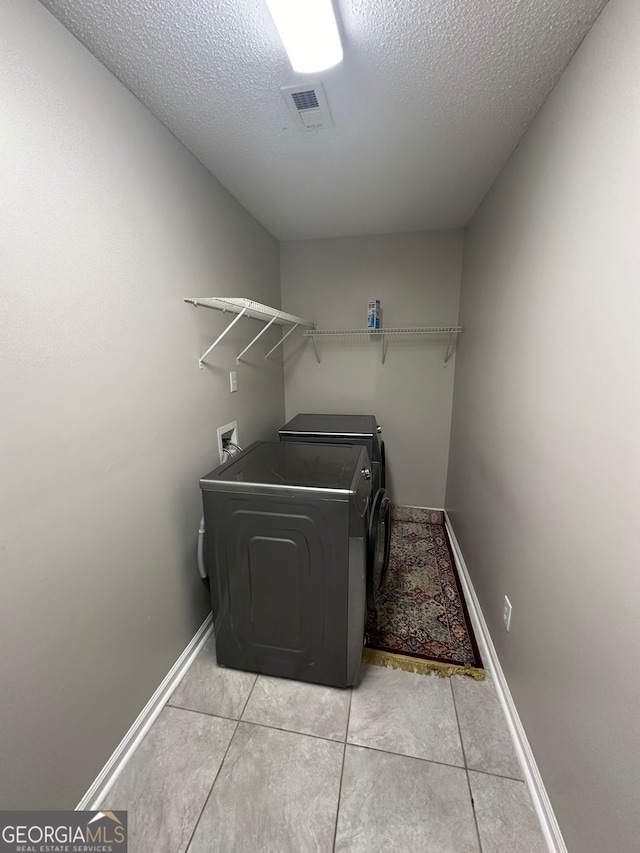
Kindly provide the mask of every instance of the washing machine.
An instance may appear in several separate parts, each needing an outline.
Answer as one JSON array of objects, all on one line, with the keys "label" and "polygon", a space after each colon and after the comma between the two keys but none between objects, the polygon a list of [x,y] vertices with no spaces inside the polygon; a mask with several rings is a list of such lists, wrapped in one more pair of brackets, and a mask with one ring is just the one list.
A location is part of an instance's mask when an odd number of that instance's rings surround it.
[{"label": "washing machine", "polygon": [[338,445],[284,442],[256,442],[201,479],[206,531],[206,550],[218,664],[223,666],[340,687],[352,686],[358,680],[365,626],[369,522],[372,494],[372,477],[366,448],[359,445]]},{"label": "washing machine", "polygon": [[305,413],[297,415],[279,430],[279,439],[284,442],[306,442],[316,444],[345,444],[365,446],[371,461],[373,493],[368,520],[368,545],[367,604],[369,610],[376,611],[378,599],[386,584],[389,560],[391,529],[390,499],[386,490],[386,466],[384,442],[381,437],[381,429],[374,415],[348,414],[320,414]]}]

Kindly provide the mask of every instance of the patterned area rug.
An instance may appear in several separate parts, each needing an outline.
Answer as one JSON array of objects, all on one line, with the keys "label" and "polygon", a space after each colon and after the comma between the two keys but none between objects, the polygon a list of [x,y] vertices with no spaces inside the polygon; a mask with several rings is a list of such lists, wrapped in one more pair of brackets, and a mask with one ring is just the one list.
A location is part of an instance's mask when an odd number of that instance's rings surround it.
[{"label": "patterned area rug", "polygon": [[381,596],[377,614],[370,614],[367,627],[367,641],[363,658],[365,662],[422,672],[435,672],[443,676],[467,674],[481,681],[485,676],[444,525],[443,512],[410,507],[393,506],[392,510],[390,559],[387,583]]}]

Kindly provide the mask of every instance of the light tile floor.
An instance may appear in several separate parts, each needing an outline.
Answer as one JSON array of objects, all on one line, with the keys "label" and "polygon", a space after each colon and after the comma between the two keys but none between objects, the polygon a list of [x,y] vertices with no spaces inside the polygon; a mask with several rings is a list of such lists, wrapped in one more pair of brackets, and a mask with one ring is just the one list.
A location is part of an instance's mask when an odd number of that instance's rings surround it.
[{"label": "light tile floor", "polygon": [[218,668],[211,637],[107,796],[102,808],[128,810],[131,853],[383,853],[543,853],[547,850],[492,682],[456,676],[448,680],[365,665],[358,688],[342,690]]}]

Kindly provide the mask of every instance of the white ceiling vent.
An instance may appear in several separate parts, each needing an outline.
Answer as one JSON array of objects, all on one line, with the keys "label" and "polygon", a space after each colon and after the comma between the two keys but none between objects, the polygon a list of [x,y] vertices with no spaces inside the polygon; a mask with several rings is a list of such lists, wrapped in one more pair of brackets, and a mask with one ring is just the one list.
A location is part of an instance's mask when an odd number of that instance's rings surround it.
[{"label": "white ceiling vent", "polygon": [[321,82],[316,82],[303,85],[281,87],[281,92],[298,130],[303,131],[311,131],[334,126]]}]

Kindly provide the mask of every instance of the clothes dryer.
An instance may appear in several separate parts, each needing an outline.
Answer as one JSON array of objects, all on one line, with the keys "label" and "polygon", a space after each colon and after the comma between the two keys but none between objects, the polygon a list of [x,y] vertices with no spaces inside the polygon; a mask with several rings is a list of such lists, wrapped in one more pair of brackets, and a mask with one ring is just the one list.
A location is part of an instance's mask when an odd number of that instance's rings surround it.
[{"label": "clothes dryer", "polygon": [[371,463],[374,495],[379,489],[386,489],[386,469],[384,441],[381,436],[382,430],[374,415],[346,414],[322,414],[305,413],[297,415],[279,430],[279,437],[281,441],[322,443],[353,444],[366,447]]},{"label": "clothes dryer", "polygon": [[366,448],[370,458],[373,487],[373,495],[368,521],[367,598],[367,605],[370,611],[377,611],[377,601],[386,583],[389,560],[391,529],[391,504],[386,488],[386,463],[384,442],[381,437],[381,429],[374,415],[348,414],[322,414],[305,413],[297,415],[279,430],[279,439],[284,442],[303,442],[317,444],[342,444],[359,445]]},{"label": "clothes dryer", "polygon": [[360,667],[365,626],[368,541],[372,487],[369,458],[364,446],[258,441],[201,479],[206,529],[206,554],[214,619],[217,661],[224,666],[340,687],[356,684]]}]

